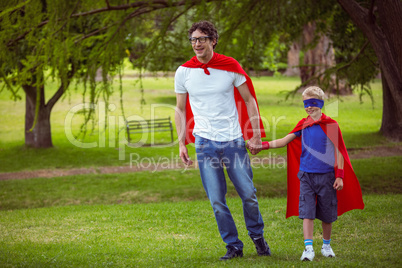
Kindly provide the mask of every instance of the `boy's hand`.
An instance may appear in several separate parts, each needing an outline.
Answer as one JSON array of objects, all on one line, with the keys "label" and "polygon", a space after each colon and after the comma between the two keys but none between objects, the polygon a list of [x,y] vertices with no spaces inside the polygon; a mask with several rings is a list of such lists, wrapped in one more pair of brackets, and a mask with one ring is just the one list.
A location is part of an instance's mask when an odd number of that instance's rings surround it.
[{"label": "boy's hand", "polygon": [[254,138],[254,137],[250,139],[246,146],[246,148],[250,151],[252,155],[255,155],[259,153],[262,149],[261,142],[261,138]]},{"label": "boy's hand", "polygon": [[343,188],[343,179],[339,177],[337,179],[336,177],[335,183],[334,181],[333,188],[336,190],[342,190]]}]

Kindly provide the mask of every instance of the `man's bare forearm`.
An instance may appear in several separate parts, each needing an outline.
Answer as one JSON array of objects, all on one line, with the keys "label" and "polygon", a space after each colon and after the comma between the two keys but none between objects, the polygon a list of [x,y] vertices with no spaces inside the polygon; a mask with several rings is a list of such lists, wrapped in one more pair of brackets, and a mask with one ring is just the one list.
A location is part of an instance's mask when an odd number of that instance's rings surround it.
[{"label": "man's bare forearm", "polygon": [[256,101],[255,100],[253,97],[251,97],[246,104],[248,115],[250,119],[250,122],[253,129],[253,137],[257,138],[261,138],[261,134],[260,125],[259,115]]},{"label": "man's bare forearm", "polygon": [[184,112],[180,110],[176,110],[175,114],[176,130],[178,136],[178,140],[180,145],[185,145],[185,139],[186,135],[185,131],[185,127],[186,121],[185,123],[186,114],[184,110]]}]

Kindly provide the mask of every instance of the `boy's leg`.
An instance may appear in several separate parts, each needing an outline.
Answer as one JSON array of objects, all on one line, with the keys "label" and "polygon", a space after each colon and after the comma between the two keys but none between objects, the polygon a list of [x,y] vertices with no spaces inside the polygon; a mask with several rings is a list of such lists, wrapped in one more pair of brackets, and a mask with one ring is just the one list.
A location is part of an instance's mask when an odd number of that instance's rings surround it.
[{"label": "boy's leg", "polygon": [[331,238],[332,228],[332,223],[330,223],[322,222],[323,235],[323,239],[328,240],[332,239]]},{"label": "boy's leg", "polygon": [[320,252],[326,257],[336,257],[330,245],[331,236],[332,230],[332,222],[336,221],[337,217],[337,193],[335,189],[333,189],[333,185],[335,178],[333,171],[329,173],[323,174],[317,177],[316,185],[320,185],[320,190],[317,194],[317,218],[322,221],[323,235],[323,246]]},{"label": "boy's leg", "polygon": [[313,234],[314,224],[314,220],[310,219],[303,219],[303,230],[304,238],[305,240],[310,239],[308,240],[313,240]]},{"label": "boy's leg", "polygon": [[313,248],[313,238],[314,220],[312,219],[303,219],[303,231],[304,237],[305,249],[303,252],[301,259],[303,261],[312,261],[314,258],[315,254]]},{"label": "boy's leg", "polygon": [[313,248],[313,238],[314,220],[316,216],[316,196],[314,188],[314,184],[312,182],[312,178],[313,174],[307,173],[299,170],[298,177],[300,180],[300,185],[299,208],[299,218],[303,219],[303,229],[305,248],[302,255],[301,260],[304,261],[313,261],[315,254]]},{"label": "boy's leg", "polygon": [[322,255],[326,257],[335,257],[335,254],[332,249],[330,245],[332,228],[332,223],[330,223],[322,222],[323,236],[323,245],[321,251]]}]

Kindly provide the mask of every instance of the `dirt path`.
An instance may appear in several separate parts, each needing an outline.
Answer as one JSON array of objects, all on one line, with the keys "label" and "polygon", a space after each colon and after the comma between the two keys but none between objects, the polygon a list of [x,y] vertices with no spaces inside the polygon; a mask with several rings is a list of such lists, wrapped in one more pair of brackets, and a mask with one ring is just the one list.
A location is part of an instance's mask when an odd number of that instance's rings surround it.
[{"label": "dirt path", "polygon": [[[144,171],[157,171],[171,169],[178,169],[185,170],[186,168],[180,163],[176,163],[166,166],[161,165],[157,166],[153,165],[149,165],[145,167],[131,166],[111,166],[105,167],[85,168],[63,169],[48,169],[29,171],[14,172],[0,173],[0,180],[20,179],[39,178],[39,177],[46,178],[90,174],[102,174],[125,173]],[[378,157],[402,156],[402,145],[398,145],[392,147],[382,146],[354,149],[348,149],[349,155],[351,159],[358,159]],[[272,160],[271,159],[264,158],[260,163],[263,164]],[[194,169],[197,167],[193,166],[186,169]]]}]

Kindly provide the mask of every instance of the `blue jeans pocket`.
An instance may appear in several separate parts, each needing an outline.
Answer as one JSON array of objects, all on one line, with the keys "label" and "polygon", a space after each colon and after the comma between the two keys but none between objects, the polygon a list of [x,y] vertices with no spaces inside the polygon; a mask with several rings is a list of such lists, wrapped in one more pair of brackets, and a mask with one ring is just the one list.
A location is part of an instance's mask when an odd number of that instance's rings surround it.
[{"label": "blue jeans pocket", "polygon": [[245,147],[245,142],[243,138],[244,137],[240,137],[232,141],[234,142],[234,143],[238,148]]},{"label": "blue jeans pocket", "polygon": [[197,136],[196,137],[195,141],[194,145],[195,143],[195,148],[197,153],[201,153],[203,151],[204,145],[206,141],[204,138]]}]

